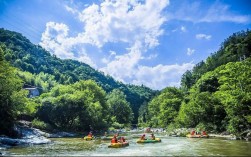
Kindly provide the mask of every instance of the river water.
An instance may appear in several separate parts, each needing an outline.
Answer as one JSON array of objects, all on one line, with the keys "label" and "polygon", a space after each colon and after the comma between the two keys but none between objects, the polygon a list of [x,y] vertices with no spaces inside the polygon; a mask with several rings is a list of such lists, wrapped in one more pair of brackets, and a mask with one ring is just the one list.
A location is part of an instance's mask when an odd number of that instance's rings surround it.
[{"label": "river water", "polygon": [[108,148],[110,141],[105,141],[98,139],[91,141],[84,141],[83,138],[57,138],[51,139],[53,142],[49,144],[40,145],[18,146],[2,151],[3,155],[34,155],[57,156],[251,156],[251,142],[240,140],[230,140],[209,138],[207,139],[199,139],[180,137],[172,137],[156,135],[156,137],[160,137],[162,141],[159,143],[150,143],[140,144],[136,143],[137,139],[127,136],[129,143],[129,147],[119,148]]}]

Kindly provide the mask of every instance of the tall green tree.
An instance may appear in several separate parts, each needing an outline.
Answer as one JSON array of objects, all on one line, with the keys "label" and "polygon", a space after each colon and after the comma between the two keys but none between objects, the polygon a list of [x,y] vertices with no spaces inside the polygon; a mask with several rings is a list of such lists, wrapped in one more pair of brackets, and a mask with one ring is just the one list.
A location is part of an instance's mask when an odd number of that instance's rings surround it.
[{"label": "tall green tree", "polygon": [[216,95],[224,106],[227,114],[228,123],[228,127],[227,128],[230,132],[234,133],[238,133],[250,127],[251,124],[248,118],[249,117],[251,116],[251,105],[250,107],[251,101],[251,70],[250,72],[251,64],[251,60],[250,58],[242,62],[230,63],[227,64],[219,70],[219,83],[221,84],[220,89],[220,90],[216,92]]},{"label": "tall green tree", "polygon": [[152,99],[148,106],[148,112],[149,117],[148,118],[148,122],[147,122],[150,126],[157,127],[161,126],[162,127],[166,127],[172,123],[174,123],[175,118],[177,115],[180,108],[181,104],[183,100],[183,94],[180,89],[173,87],[167,87],[159,95]]},{"label": "tall green tree", "polygon": [[124,93],[121,91],[117,89],[114,89],[112,92],[107,95],[107,103],[109,106],[109,111],[111,115],[112,119],[111,117],[113,123],[117,123],[116,122],[120,124],[126,125],[130,124],[133,118],[133,113],[131,108],[129,102],[126,101],[126,97]]},{"label": "tall green tree", "polygon": [[14,131],[13,130],[14,121],[16,117],[18,114],[18,109],[23,108],[21,107],[24,103],[20,100],[28,94],[22,91],[21,92],[22,87],[22,83],[21,79],[18,78],[16,74],[16,69],[10,66],[5,60],[3,56],[3,51],[1,47],[0,48],[0,120],[0,134],[10,135],[11,136],[15,135]]}]

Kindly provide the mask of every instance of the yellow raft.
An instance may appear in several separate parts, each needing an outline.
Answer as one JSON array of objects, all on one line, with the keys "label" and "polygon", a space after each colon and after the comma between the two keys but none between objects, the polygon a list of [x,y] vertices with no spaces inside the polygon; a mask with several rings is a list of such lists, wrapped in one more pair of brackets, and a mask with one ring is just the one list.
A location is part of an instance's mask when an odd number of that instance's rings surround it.
[{"label": "yellow raft", "polygon": [[89,141],[94,139],[93,135],[92,137],[86,136],[85,135],[84,140]]},{"label": "yellow raft", "polygon": [[141,139],[137,140],[137,143],[152,143],[161,142],[161,139],[159,138],[155,138],[155,140],[150,139],[142,140]]},{"label": "yellow raft", "polygon": [[119,148],[129,146],[129,143],[127,142],[122,142],[124,143],[117,142],[119,143],[112,143],[107,147],[110,148]]},{"label": "yellow raft", "polygon": [[201,135],[199,134],[195,135],[187,134],[186,137],[191,138],[208,138],[210,136],[208,135]]}]

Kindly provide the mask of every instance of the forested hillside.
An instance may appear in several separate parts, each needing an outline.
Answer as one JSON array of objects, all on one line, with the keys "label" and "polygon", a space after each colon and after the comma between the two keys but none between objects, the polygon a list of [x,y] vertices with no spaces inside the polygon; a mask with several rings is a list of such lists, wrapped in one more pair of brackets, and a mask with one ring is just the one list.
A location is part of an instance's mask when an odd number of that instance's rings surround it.
[{"label": "forested hillside", "polygon": [[191,71],[187,71],[182,77],[180,88],[167,87],[157,96],[153,98],[141,113],[139,118],[143,124],[155,127],[160,126],[170,128],[188,127],[198,128],[210,131],[214,131],[218,132],[227,131],[231,133],[238,134],[250,128],[251,126],[251,43],[251,31],[248,30],[235,33],[223,42],[219,50],[210,56],[204,61],[197,64]]},{"label": "forested hillside", "polygon": [[144,86],[126,85],[120,82],[114,80],[111,76],[102,74],[103,73],[92,68],[88,65],[74,60],[68,59],[63,60],[51,54],[40,46],[32,44],[30,41],[19,33],[13,32],[8,30],[0,29],[0,43],[3,50],[5,59],[10,62],[12,66],[16,67],[22,71],[18,73],[19,77],[25,82],[24,87],[37,86],[41,93],[50,91],[53,87],[59,84],[69,85],[81,80],[93,80],[100,86],[108,93],[115,89],[119,89],[126,94],[126,100],[129,102],[131,107],[134,114],[133,123],[137,123],[138,115],[138,109],[144,102],[148,102],[156,92],[156,91]]}]

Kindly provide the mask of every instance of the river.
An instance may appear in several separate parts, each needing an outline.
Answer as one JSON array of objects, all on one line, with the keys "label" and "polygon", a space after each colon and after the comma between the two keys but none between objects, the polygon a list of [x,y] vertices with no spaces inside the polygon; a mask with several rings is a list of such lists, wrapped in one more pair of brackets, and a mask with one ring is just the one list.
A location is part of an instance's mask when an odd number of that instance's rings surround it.
[{"label": "river", "polygon": [[251,156],[251,142],[240,140],[230,140],[210,138],[206,139],[199,139],[180,137],[173,137],[156,135],[156,137],[160,137],[162,141],[159,143],[152,143],[140,144],[136,143],[137,138],[133,138],[129,136],[127,136],[129,143],[129,147],[119,148],[108,148],[110,141],[105,141],[98,139],[91,141],[85,141],[81,138],[52,138],[53,143],[41,145],[18,146],[2,151],[3,155],[34,155],[57,156]]}]

